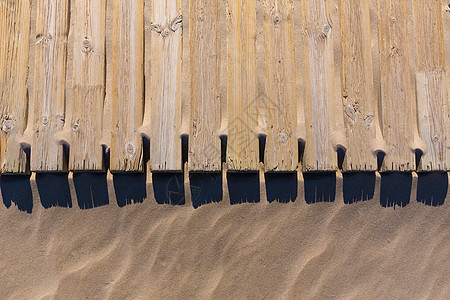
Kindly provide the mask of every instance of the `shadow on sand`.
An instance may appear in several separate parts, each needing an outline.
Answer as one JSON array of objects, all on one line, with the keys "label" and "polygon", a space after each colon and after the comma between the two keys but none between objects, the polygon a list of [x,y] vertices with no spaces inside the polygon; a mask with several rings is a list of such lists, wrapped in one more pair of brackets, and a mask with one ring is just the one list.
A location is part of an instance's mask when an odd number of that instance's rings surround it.
[{"label": "shadow on sand", "polygon": [[404,207],[410,203],[412,183],[412,173],[392,172],[381,173],[380,202],[382,207],[395,207],[397,206]]},{"label": "shadow on sand", "polygon": [[447,195],[448,189],[448,177],[447,173],[443,172],[432,172],[430,173],[418,173],[417,201],[429,206],[440,206],[444,204]]},{"label": "shadow on sand", "polygon": [[[73,186],[75,194],[71,193],[68,174],[36,174],[36,184],[41,204],[43,208],[60,207],[70,208],[75,200],[80,209],[90,209],[110,204],[106,173],[73,173]],[[334,202],[336,198],[336,173],[304,173],[304,195],[298,195],[297,173],[265,173],[265,177],[267,198],[269,202],[290,203],[303,196],[307,204],[326,202]],[[385,207],[406,207],[410,202],[413,178],[411,173],[388,172],[381,173],[380,192],[380,206]],[[3,175],[0,179],[1,194],[5,207],[10,208],[14,203],[20,211],[31,213],[33,209],[33,195],[29,176]],[[191,200],[194,208],[211,203],[220,203],[223,199],[222,186],[222,173],[189,173]],[[148,197],[145,172],[137,174],[114,174],[112,183],[118,207],[123,207],[132,204],[141,203]],[[184,177],[182,173],[152,173],[154,198],[158,204],[167,204],[177,206],[186,204]],[[442,206],[447,196],[449,180],[446,172],[418,173],[417,188],[417,201],[428,206]],[[258,173],[240,173],[228,172],[227,176],[230,204],[260,203],[260,185]],[[343,202],[349,205],[373,199],[375,194],[376,176],[374,172],[343,173]]]},{"label": "shadow on sand", "polygon": [[90,209],[110,204],[109,203],[109,200],[107,184],[107,177],[106,173],[73,173],[73,181],[74,185],[79,208],[82,209]]},{"label": "shadow on sand", "polygon": [[247,203],[260,203],[260,191],[259,174],[256,172],[248,172],[242,173],[232,172],[228,172],[227,175],[229,198],[230,196],[230,203],[231,205]]},{"label": "shadow on sand", "polygon": [[158,173],[152,173],[153,188],[155,199],[158,204],[168,204],[176,206],[181,205],[185,205],[185,198],[184,177],[183,173]]},{"label": "shadow on sand", "polygon": [[30,176],[12,175],[4,175],[0,177],[0,183],[1,193],[5,207],[10,208],[13,203],[15,204],[20,211],[23,211],[28,213],[32,213],[33,207],[33,202],[32,191],[30,181]]},{"label": "shadow on sand", "polygon": [[41,203],[44,208],[59,207],[72,207],[72,201],[70,193],[69,183],[67,174],[61,173],[48,174],[46,173],[37,173],[35,179],[38,190]]},{"label": "shadow on sand", "polygon": [[142,203],[147,196],[146,187],[146,174],[142,173],[135,173],[131,174],[113,174],[113,182],[116,199],[119,207],[123,207],[131,204]]},{"label": "shadow on sand", "polygon": [[281,173],[265,173],[265,178],[267,198],[269,203],[271,203],[275,201],[281,203],[286,203],[293,202],[297,199],[298,187],[297,173],[291,172]]},{"label": "shadow on sand", "polygon": [[304,181],[305,201],[307,204],[311,204],[323,202],[334,202],[336,195],[336,174],[327,172],[319,173],[303,173]]},{"label": "shadow on sand", "polygon": [[223,198],[222,193],[222,174],[219,172],[213,172],[203,173],[191,172],[189,175],[191,197],[192,199],[192,204],[195,209],[203,205],[213,203],[217,203],[221,202]]},{"label": "shadow on sand", "polygon": [[349,173],[343,173],[343,198],[345,204],[351,204],[372,199],[373,199],[375,190],[376,177],[375,172],[353,172]]}]

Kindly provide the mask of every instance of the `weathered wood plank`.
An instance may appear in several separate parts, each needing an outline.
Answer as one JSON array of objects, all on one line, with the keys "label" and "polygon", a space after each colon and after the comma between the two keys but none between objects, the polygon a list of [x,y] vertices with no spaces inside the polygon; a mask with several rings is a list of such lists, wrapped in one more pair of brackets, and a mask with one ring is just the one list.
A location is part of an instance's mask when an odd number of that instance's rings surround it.
[{"label": "weathered wood plank", "polygon": [[54,138],[54,134],[62,130],[65,122],[65,84],[68,26],[69,0],[54,1],[50,0],[38,0],[37,7],[35,57],[33,106],[35,111],[30,111],[33,127],[33,138],[31,152],[31,170],[36,172],[49,171],[53,172],[66,171],[67,163],[64,158],[62,146],[58,144]]},{"label": "weathered wood plank", "polygon": [[335,143],[333,139],[336,130],[337,118],[341,112],[336,94],[340,89],[339,76],[335,76],[336,69],[335,64],[334,41],[339,35],[339,27],[329,19],[335,16],[335,1],[319,0],[303,0],[302,5],[304,36],[303,50],[304,64],[304,71],[303,86],[305,98],[305,108],[306,140],[303,162],[303,171],[333,171],[337,169],[337,155],[333,147]]},{"label": "weathered wood plank", "polygon": [[181,122],[181,82],[183,38],[182,31],[181,0],[153,0],[152,5],[151,52],[151,83],[149,88],[151,88],[151,105],[152,117],[151,116],[152,131],[150,141],[150,159],[152,171],[182,171],[181,144],[180,132]]},{"label": "weathered wood plank", "polygon": [[413,60],[415,72],[418,115],[420,137],[425,141],[427,148],[422,158],[418,167],[420,171],[435,171],[437,170],[446,171],[450,164],[450,157],[447,146],[447,128],[449,120],[449,116],[447,112],[448,102],[447,86],[445,64],[445,56],[443,26],[441,0],[414,0],[412,5],[413,11],[413,16],[412,21],[414,26],[415,48],[415,57],[419,59]]},{"label": "weathered wood plank", "polygon": [[297,105],[295,76],[294,31],[294,0],[263,0],[264,12],[264,26],[263,30],[264,38],[265,85],[265,102],[267,122],[267,133],[264,160],[266,171],[295,171],[298,163],[298,143],[296,131],[297,123]]},{"label": "weathered wood plank", "polygon": [[258,119],[255,113],[257,110],[257,90],[256,67],[256,1],[236,0],[228,0],[227,13],[227,22],[228,82],[227,92],[228,128],[227,148],[226,152],[228,170],[237,171],[257,171],[259,168],[258,148],[259,146],[258,139],[255,129],[258,124]]},{"label": "weathered wood plank", "polygon": [[306,142],[306,131],[305,108],[304,78],[305,61],[304,58],[304,40],[305,36],[304,32],[303,19],[302,2],[298,0],[295,0],[294,19],[294,37],[295,73],[295,86],[296,94],[295,94],[297,110],[297,121],[296,136],[298,140],[298,148],[299,161],[298,168],[303,171],[303,162],[304,146]]},{"label": "weathered wood plank", "polygon": [[421,159],[418,167],[419,171],[434,171],[439,170],[446,171],[450,163],[447,145],[447,125],[449,117],[447,111],[448,103],[447,88],[445,84],[446,78],[443,70],[430,70],[422,72],[416,72],[416,87],[418,114],[419,128],[420,137],[426,142],[427,146],[426,150]]},{"label": "weathered wood plank", "polygon": [[27,98],[27,88],[26,84],[28,69],[28,59],[30,27],[30,0],[22,1],[0,1],[0,8],[0,114],[1,112],[0,121],[1,126],[0,133],[0,161],[1,165],[0,170],[1,173],[23,173],[27,172],[27,158],[25,153],[18,141],[18,137],[23,134],[26,126]]},{"label": "weathered wood plank", "polygon": [[[152,25],[151,21],[152,11],[152,4],[153,0],[144,0],[144,62],[144,78],[145,82],[144,109],[144,113],[142,125],[140,129],[141,135],[146,139],[150,140],[152,132],[152,125],[151,121],[152,117],[152,105],[151,100],[152,96],[151,79],[151,31]],[[108,93],[106,98],[108,97]]]},{"label": "weathered wood plank", "polygon": [[119,0],[113,0],[113,43],[112,66],[112,134],[110,164],[111,172],[143,172],[143,158],[142,139],[139,130],[143,120],[144,92],[144,27],[143,23],[144,9],[144,0],[135,1]]},{"label": "weathered wood plank", "polygon": [[70,151],[69,168],[75,171],[103,171],[103,153],[100,141],[102,137],[103,109],[105,90],[105,36],[106,4],[105,0],[74,0],[71,14],[74,26],[73,58],[72,99],[72,116],[70,123],[72,135]]},{"label": "weathered wood plank", "polygon": [[[449,96],[450,98],[450,31],[444,29],[446,28],[450,28],[450,0],[441,0],[442,6],[441,4],[442,15],[443,29],[444,27],[443,33],[443,37],[444,49],[445,56],[444,61],[446,82],[445,84],[447,88],[447,99],[446,97],[447,104],[445,107],[445,111],[448,118],[450,118],[450,105],[448,102],[450,101]],[[447,143],[446,141],[447,152],[450,148],[450,120],[446,119],[446,137]],[[450,165],[447,163],[447,171],[450,171]]]},{"label": "weathered wood plank", "polygon": [[221,39],[219,24],[221,16],[219,0],[190,0],[189,23],[190,60],[191,92],[191,115],[189,149],[189,171],[221,171],[221,143],[219,137],[219,131],[221,123],[221,109],[220,102],[222,98],[220,94],[220,75],[223,70],[220,69],[221,65],[221,59],[220,50],[224,45],[225,40]]},{"label": "weathered wood plank", "polygon": [[381,124],[384,140],[387,146],[386,153],[381,170],[384,171],[411,171],[415,170],[415,159],[412,144],[414,141],[414,126],[411,126],[411,121],[413,117],[413,108],[414,96],[409,68],[409,61],[406,0],[378,0],[379,35],[380,71]]},{"label": "weathered wood plank", "polygon": [[347,147],[343,167],[343,171],[373,171],[377,169],[377,161],[372,144],[376,139],[376,123],[377,97],[374,86],[374,77],[372,61],[372,42],[369,4],[369,0],[339,0],[340,24],[342,52],[342,86],[345,127],[346,125]]}]

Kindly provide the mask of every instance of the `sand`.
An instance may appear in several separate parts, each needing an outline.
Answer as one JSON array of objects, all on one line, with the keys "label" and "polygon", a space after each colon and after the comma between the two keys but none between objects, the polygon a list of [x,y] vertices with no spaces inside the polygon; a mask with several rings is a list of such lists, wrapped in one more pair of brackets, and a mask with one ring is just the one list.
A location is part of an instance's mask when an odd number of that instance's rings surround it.
[{"label": "sand", "polygon": [[[387,207],[381,198],[380,177],[376,177],[373,195],[370,200],[344,204],[342,177],[337,178],[334,202],[310,203],[305,197],[306,183],[300,175],[296,199],[287,203],[268,202],[265,182],[261,181],[260,202],[231,205],[227,188],[221,202],[206,204],[194,209],[189,186],[185,186],[187,197],[184,205],[158,204],[155,195],[159,183],[143,176],[125,176],[75,175],[68,180],[64,175],[33,175],[31,180],[2,176],[0,180],[2,200],[0,207],[0,298],[5,299],[447,299],[450,294],[450,211],[448,198],[436,206],[418,202],[417,177],[413,175],[409,203]],[[225,177],[222,183],[218,182],[226,187],[229,183]]]}]

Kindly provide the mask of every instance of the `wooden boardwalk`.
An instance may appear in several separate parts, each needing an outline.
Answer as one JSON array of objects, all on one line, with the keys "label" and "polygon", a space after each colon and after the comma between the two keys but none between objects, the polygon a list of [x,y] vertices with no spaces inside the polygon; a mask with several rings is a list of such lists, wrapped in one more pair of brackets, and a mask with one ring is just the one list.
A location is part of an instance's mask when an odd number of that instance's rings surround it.
[{"label": "wooden boardwalk", "polygon": [[0,174],[26,174],[32,172],[144,172],[148,165],[152,172],[181,172],[186,168],[193,172],[219,172],[225,167],[227,171],[257,172],[263,163],[265,172],[313,172],[402,171],[450,171],[450,4],[447,0],[93,0],[7,0],[0,3]]}]

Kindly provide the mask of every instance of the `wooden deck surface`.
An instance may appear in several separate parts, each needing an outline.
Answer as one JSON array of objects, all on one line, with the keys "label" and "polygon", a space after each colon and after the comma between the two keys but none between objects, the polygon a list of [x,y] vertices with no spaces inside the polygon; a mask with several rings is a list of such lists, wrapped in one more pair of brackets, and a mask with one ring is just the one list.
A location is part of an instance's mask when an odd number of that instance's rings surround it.
[{"label": "wooden deck surface", "polygon": [[80,1],[25,0],[0,2],[0,173],[5,174],[25,174],[31,172],[106,172],[144,172],[148,159],[150,171],[181,172],[186,167],[193,172],[218,172],[222,170],[257,172],[263,162],[265,172],[333,172],[340,169],[344,172],[369,171],[450,171],[450,112],[449,108],[450,36],[450,4],[448,0],[169,0],[92,0]]}]

